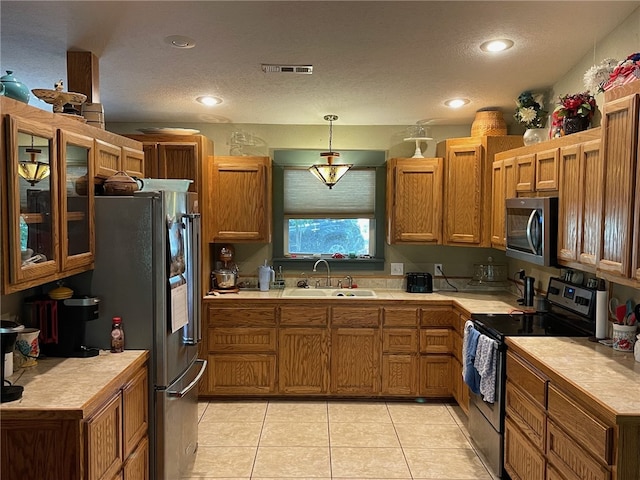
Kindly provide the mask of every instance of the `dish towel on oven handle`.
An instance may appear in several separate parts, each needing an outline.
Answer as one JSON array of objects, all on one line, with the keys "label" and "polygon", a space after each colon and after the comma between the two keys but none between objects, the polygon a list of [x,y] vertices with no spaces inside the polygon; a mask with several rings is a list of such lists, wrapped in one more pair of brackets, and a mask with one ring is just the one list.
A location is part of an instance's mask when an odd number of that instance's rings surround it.
[{"label": "dish towel on oven handle", "polygon": [[480,333],[474,327],[473,322],[467,320],[465,323],[463,333],[462,358],[463,358],[462,375],[464,381],[475,394],[480,394],[480,376],[474,365],[474,361],[476,357],[477,344]]},{"label": "dish towel on oven handle", "polygon": [[496,370],[497,354],[496,356],[497,345],[496,341],[482,334],[480,334],[478,341],[474,365],[480,376],[480,384],[479,389],[484,401],[490,403],[495,403]]}]

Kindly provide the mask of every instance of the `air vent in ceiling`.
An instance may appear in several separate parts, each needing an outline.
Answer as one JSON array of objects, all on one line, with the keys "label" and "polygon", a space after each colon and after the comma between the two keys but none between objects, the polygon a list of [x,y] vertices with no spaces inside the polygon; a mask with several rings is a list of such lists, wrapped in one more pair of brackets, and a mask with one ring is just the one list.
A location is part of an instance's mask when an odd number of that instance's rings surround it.
[{"label": "air vent in ceiling", "polygon": [[285,65],[265,64],[261,64],[262,71],[266,73],[284,73],[305,74],[309,74],[309,75],[313,73],[313,65]]}]

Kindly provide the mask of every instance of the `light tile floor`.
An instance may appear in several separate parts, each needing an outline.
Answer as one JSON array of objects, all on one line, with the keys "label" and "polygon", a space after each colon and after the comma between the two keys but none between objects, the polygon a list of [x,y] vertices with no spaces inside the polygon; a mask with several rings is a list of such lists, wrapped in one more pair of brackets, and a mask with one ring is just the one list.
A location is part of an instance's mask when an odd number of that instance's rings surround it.
[{"label": "light tile floor", "polygon": [[240,480],[311,479],[316,480],[381,479],[493,480],[469,441],[465,415],[458,406],[444,403],[387,402],[381,401],[266,401],[212,401],[199,403],[199,447],[194,461],[182,479],[197,480],[217,479]]}]

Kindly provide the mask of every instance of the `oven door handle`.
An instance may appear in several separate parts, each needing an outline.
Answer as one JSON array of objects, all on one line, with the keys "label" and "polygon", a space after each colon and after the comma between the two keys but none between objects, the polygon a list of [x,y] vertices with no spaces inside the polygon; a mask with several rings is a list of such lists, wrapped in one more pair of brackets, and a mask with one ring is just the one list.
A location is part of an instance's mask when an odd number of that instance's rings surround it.
[{"label": "oven door handle", "polygon": [[537,252],[537,247],[534,243],[533,234],[533,228],[534,222],[538,214],[537,210],[533,210],[531,213],[527,223],[526,231],[526,235],[529,246],[531,250],[531,253],[536,254]]}]

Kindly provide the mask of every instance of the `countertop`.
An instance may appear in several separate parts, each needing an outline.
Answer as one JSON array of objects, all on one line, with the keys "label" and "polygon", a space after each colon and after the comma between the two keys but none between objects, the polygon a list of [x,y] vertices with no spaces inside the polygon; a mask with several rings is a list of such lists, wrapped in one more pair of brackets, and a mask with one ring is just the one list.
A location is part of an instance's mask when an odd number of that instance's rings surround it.
[{"label": "countertop", "polygon": [[24,391],[21,399],[0,404],[0,415],[4,418],[38,410],[68,410],[70,414],[81,418],[93,407],[96,397],[113,394],[118,388],[118,377],[143,365],[147,360],[149,355],[146,350],[127,350],[116,354],[102,350],[98,356],[86,358],[53,358],[39,359],[36,366],[19,369],[7,379],[14,384],[24,386]]},{"label": "countertop", "polygon": [[[255,301],[266,300],[282,302],[299,302],[304,301],[318,302],[318,300],[330,300],[342,303],[356,302],[360,304],[368,302],[412,302],[456,305],[471,313],[506,313],[521,307],[517,304],[517,297],[507,292],[465,292],[441,291],[430,293],[411,293],[401,290],[370,288],[363,288],[363,290],[372,290],[376,293],[376,297],[286,297],[287,292],[297,288],[289,288],[282,290],[273,289],[265,292],[253,290],[241,290],[237,293],[223,293],[216,295],[205,295],[205,300],[226,302],[231,301]],[[349,289],[343,289],[345,293]]]},{"label": "countertop", "polygon": [[597,342],[592,342],[585,338],[539,337],[507,337],[507,345],[515,351],[524,353],[532,357],[542,366],[541,370],[552,378],[557,374],[558,380],[576,388],[583,394],[606,407],[613,415],[618,422],[630,417],[635,417],[635,421],[640,421],[640,362],[635,361],[633,352],[620,352]]}]

